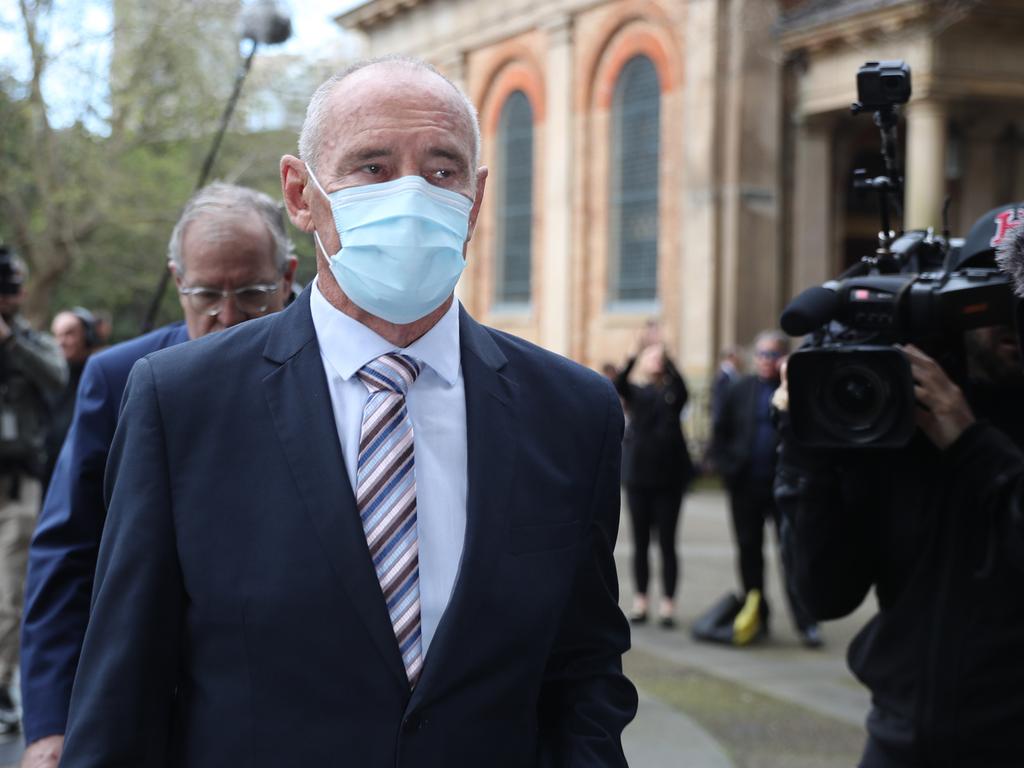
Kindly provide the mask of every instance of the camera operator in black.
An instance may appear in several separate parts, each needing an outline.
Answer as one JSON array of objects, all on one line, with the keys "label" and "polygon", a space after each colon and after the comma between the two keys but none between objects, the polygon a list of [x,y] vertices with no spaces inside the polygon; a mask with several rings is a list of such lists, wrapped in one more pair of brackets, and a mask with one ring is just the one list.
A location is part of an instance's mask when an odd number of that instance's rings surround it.
[{"label": "camera operator in black", "polygon": [[[886,451],[802,449],[787,431],[786,389],[776,398],[782,441],[774,495],[788,522],[785,530],[794,568],[792,575],[805,606],[821,621],[851,614],[874,587],[880,609],[847,650],[849,667],[873,694],[862,768],[995,768],[1024,765],[1024,506],[1024,376],[1013,330],[1009,328],[968,332],[965,344],[971,376],[963,392],[934,360],[913,346],[905,346],[915,385],[917,434],[906,448]],[[974,226],[962,252],[961,265],[972,259],[990,260],[1000,232],[992,211]]]},{"label": "camera operator in black", "polygon": [[58,347],[51,337],[33,330],[19,314],[24,294],[23,287],[27,271],[23,261],[7,248],[0,246],[0,731],[17,727],[18,719],[9,694],[9,687],[18,664],[18,636],[27,553],[41,498],[39,473],[45,460],[45,440],[48,423],[47,398],[60,391],[67,379],[67,367]]}]

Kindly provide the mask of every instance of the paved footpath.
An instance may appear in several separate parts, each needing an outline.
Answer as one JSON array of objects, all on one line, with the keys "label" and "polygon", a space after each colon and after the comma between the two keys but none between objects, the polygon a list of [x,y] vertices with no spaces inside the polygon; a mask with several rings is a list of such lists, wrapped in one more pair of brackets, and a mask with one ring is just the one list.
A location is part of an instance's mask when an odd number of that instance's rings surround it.
[{"label": "paved footpath", "polygon": [[[826,645],[818,650],[804,649],[792,627],[782,594],[774,540],[766,546],[767,595],[772,607],[772,634],[765,642],[743,649],[693,642],[688,631],[694,620],[724,593],[736,589],[737,582],[726,498],[719,490],[705,490],[687,496],[679,534],[682,580],[677,599],[677,628],[669,631],[652,624],[633,627],[633,648],[623,663],[643,695],[639,715],[623,735],[631,768],[656,768],[733,766],[740,768],[851,766],[856,763],[863,737],[863,723],[869,704],[868,692],[846,671],[845,650],[851,638],[873,613],[873,596],[850,617],[823,625]],[[622,589],[621,605],[628,610],[632,597],[630,562],[632,551],[628,521],[624,515],[616,555]],[[657,600],[657,552],[652,546],[652,599]]]}]

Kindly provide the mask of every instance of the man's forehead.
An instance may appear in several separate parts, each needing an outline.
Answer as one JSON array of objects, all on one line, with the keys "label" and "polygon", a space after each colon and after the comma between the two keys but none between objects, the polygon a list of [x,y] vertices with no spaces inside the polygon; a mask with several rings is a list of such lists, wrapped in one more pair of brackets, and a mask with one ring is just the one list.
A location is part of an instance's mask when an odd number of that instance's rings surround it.
[{"label": "man's forehead", "polygon": [[54,328],[61,332],[78,329],[82,327],[81,322],[76,316],[68,312],[60,312],[54,319],[53,324]]},{"label": "man's forehead", "polygon": [[241,234],[248,235],[257,235],[266,233],[266,225],[255,211],[242,208],[212,208],[197,216],[186,228],[183,237],[183,246],[187,249],[189,245],[194,245],[204,242],[219,242],[236,238]]},{"label": "man's forehead", "polygon": [[356,71],[341,81],[330,95],[328,105],[329,114],[324,146],[329,149],[341,145],[347,149],[369,138],[367,134],[386,131],[388,127],[416,128],[430,126],[437,140],[446,138],[460,146],[472,142],[472,120],[454,87],[440,76],[432,72],[392,63],[381,63]]},{"label": "man's forehead", "polygon": [[379,62],[362,68],[350,74],[338,82],[332,94],[350,101],[367,98],[380,98],[386,100],[397,96],[413,94],[423,98],[431,98],[457,105],[459,98],[454,86],[437,73],[398,62]]},{"label": "man's forehead", "polygon": [[189,225],[184,234],[182,244],[182,256],[186,271],[217,272],[249,267],[259,270],[273,266],[274,242],[269,230],[259,215],[252,211],[239,210],[227,212],[212,212],[198,218]]}]

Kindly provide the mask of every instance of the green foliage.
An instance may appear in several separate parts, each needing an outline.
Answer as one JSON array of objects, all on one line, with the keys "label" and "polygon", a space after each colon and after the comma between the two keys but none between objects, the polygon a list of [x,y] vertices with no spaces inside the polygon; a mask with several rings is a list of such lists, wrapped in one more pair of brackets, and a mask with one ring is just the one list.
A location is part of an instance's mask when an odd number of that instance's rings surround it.
[{"label": "green foliage", "polygon": [[[114,0],[110,68],[80,72],[82,93],[105,92],[108,103],[89,105],[74,125],[54,128],[41,83],[54,61],[44,47],[57,10],[40,1],[21,4],[28,80],[20,81],[0,70],[0,238],[15,245],[31,265],[28,312],[41,325],[62,308],[79,305],[113,314],[115,341],[137,334],[167,261],[167,242],[176,219],[194,188],[240,63],[233,26],[239,0],[211,0],[201,3],[178,0]],[[227,133],[210,178],[248,185],[279,198],[278,163],[282,154],[294,151],[296,135],[288,130],[259,133]],[[316,269],[309,237],[293,231],[303,285]],[[175,292],[168,288],[161,301],[158,325],[181,317]]]},{"label": "green foliage", "polygon": [[[143,145],[122,156],[110,171],[111,185],[99,191],[109,200],[111,215],[99,226],[53,294],[50,315],[64,307],[77,304],[113,313],[115,340],[136,336],[167,261],[167,244],[182,207],[192,193],[208,146],[201,141],[182,140]],[[295,136],[290,131],[252,134],[227,134],[210,180],[220,179],[258,189],[279,199],[278,161],[283,154],[293,151]],[[311,238],[289,226],[299,261],[299,278],[304,286],[316,272]],[[157,325],[180,319],[181,312],[172,286],[163,295]]]}]

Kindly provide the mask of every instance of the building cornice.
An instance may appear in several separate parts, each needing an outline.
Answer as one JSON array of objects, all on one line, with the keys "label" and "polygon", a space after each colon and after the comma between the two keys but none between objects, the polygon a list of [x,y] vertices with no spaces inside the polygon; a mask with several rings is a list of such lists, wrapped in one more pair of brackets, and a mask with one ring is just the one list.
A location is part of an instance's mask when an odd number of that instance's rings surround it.
[{"label": "building cornice", "polygon": [[377,24],[422,4],[429,2],[429,0],[371,0],[365,3],[335,16],[332,18],[336,23],[345,28],[366,31]]},{"label": "building cornice", "polygon": [[892,34],[925,18],[934,10],[928,0],[895,0],[887,3],[871,2],[855,2],[838,9],[782,21],[777,29],[778,39],[784,51],[815,50],[842,43],[857,43],[874,34]]}]

